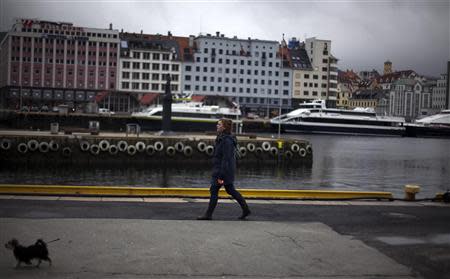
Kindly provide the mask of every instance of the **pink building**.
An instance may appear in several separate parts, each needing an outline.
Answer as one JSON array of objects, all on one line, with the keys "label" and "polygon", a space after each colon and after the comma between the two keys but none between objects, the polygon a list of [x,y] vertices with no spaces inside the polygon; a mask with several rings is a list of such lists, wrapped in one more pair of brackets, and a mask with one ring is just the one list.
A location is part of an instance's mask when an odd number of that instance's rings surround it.
[{"label": "pink building", "polygon": [[1,95],[0,99],[3,107],[16,108],[33,105],[39,106],[43,105],[52,106],[60,104],[67,104],[74,108],[80,107],[87,102],[94,100],[95,95],[101,91],[116,91],[117,85],[118,60],[120,47],[119,30],[113,30],[111,24],[109,29],[104,29],[76,27],[72,23],[22,19],[16,21],[11,30],[0,37],[0,85]]}]

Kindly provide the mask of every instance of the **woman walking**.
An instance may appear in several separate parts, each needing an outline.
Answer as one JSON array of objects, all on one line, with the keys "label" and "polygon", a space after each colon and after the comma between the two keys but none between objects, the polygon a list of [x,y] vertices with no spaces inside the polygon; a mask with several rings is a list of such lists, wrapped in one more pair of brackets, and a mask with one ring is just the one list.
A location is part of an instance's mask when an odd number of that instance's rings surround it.
[{"label": "woman walking", "polygon": [[240,205],[242,210],[242,214],[239,219],[244,220],[251,213],[245,200],[239,192],[234,188],[234,181],[236,166],[236,161],[235,152],[237,144],[237,139],[231,134],[232,126],[232,121],[229,119],[220,119],[217,124],[217,134],[212,162],[213,162],[213,166],[210,190],[210,199],[208,208],[205,214],[197,218],[199,220],[211,220],[213,212],[218,202],[218,194],[221,187],[224,186],[227,193],[233,197]]}]

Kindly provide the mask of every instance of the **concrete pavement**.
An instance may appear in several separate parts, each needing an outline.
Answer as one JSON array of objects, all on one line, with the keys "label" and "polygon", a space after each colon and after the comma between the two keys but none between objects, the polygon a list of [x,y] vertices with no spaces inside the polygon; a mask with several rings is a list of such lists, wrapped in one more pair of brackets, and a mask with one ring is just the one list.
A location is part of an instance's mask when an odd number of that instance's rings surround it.
[{"label": "concrete pavement", "polygon": [[48,267],[45,262],[40,269],[24,268],[17,270],[13,268],[15,263],[9,250],[0,249],[0,267],[2,278],[27,278],[31,276],[51,278],[100,278],[145,277],[150,278],[154,276],[222,278],[224,277],[269,278],[303,277],[308,278],[327,277],[350,278],[414,278],[412,271],[358,240],[338,234],[329,227],[321,223],[217,221],[213,222],[149,220],[108,219],[28,219],[2,218],[0,221],[2,229],[0,240],[6,242],[8,236],[14,235],[28,245],[38,236],[47,239],[60,238],[60,241],[49,244],[54,266]]},{"label": "concrete pavement", "polygon": [[45,197],[31,197],[3,196],[0,200],[0,243],[4,243],[13,236],[28,245],[41,237],[47,240],[62,239],[48,245],[54,264],[50,268],[44,261],[39,269],[28,267],[14,269],[15,261],[10,250],[0,248],[0,278],[210,278],[442,278],[448,278],[450,251],[450,227],[446,221],[450,216],[448,205],[436,203],[361,202],[280,201],[249,201],[253,212],[249,221],[236,221],[240,209],[233,201],[221,199],[213,221],[198,221],[194,220],[206,207],[206,199],[145,199]]}]

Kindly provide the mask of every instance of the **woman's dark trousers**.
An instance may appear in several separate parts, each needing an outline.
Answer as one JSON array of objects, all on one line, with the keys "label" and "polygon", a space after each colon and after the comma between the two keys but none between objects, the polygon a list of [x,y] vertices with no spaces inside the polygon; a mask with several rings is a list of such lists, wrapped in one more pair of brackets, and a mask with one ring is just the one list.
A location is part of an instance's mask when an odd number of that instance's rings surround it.
[{"label": "woman's dark trousers", "polygon": [[[210,198],[209,205],[207,211],[205,215],[208,217],[212,217],[212,215],[217,204],[218,200],[218,194],[220,189],[222,185],[218,185],[217,181],[212,181],[210,189]],[[223,185],[225,188],[226,192],[234,198],[239,204],[240,205],[243,212],[249,212],[249,209],[247,204],[245,200],[242,196],[235,188],[233,184],[228,184],[230,185]]]}]

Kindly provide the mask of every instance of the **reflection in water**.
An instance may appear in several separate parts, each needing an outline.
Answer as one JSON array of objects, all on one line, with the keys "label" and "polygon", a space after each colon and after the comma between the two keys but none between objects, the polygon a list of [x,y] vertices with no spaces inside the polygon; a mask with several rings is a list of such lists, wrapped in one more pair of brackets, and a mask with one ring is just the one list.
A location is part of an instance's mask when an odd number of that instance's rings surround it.
[{"label": "reflection in water", "polygon": [[[209,187],[210,175],[210,165],[206,164],[183,165],[175,164],[154,164],[125,166],[114,164],[113,165],[89,166],[72,165],[55,168],[49,168],[35,165],[5,166],[1,169],[0,175],[3,183],[36,184],[73,185],[131,186],[160,187]],[[237,170],[236,179],[236,185],[240,188],[298,188],[297,175],[304,178],[311,176],[311,166],[302,165],[298,166],[256,165],[240,165]],[[290,179],[291,177],[293,182],[287,183]]]},{"label": "reflection in water", "polygon": [[[418,197],[431,197],[450,188],[450,139],[432,139],[342,136],[308,135],[285,135],[288,137],[306,139],[313,143],[313,166],[239,165],[236,176],[236,188],[310,189],[368,190],[373,191],[390,191],[399,197],[403,195],[403,185],[408,184],[418,184],[422,186],[422,190]],[[162,165],[158,163],[141,165],[63,166],[58,167],[14,166],[0,166],[0,183],[41,184],[123,186],[170,187],[208,187],[211,166],[207,164],[193,164]]]}]

